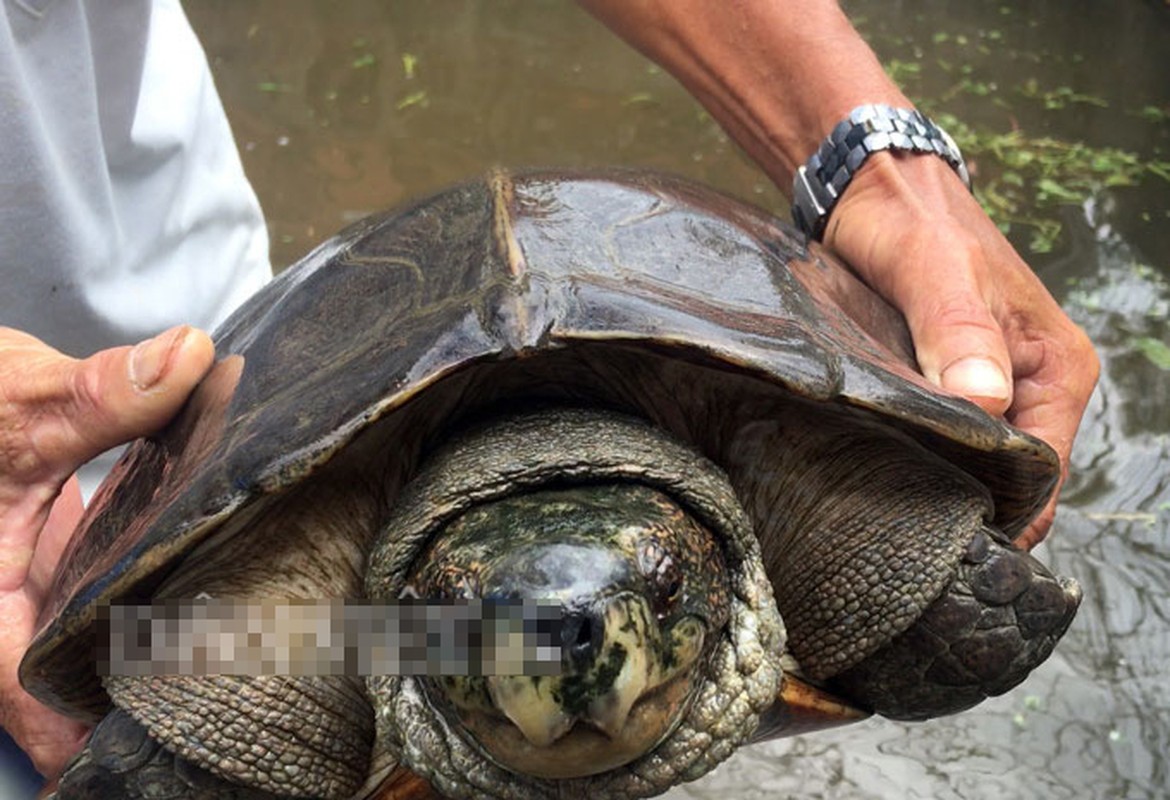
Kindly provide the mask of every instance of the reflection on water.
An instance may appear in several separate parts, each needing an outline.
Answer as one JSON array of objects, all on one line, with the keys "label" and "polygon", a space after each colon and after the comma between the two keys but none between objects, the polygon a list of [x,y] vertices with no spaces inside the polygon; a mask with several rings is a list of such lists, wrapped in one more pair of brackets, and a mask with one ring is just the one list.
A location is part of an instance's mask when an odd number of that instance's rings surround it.
[{"label": "reflection on water", "polygon": [[[877,722],[747,749],[707,779],[672,791],[671,797],[979,798],[1154,797],[1170,793],[1165,754],[1170,752],[1170,325],[1170,184],[1150,176],[1136,188],[1096,190],[1086,204],[1039,211],[1064,226],[1052,254],[1031,259],[1048,286],[1098,344],[1104,369],[1074,456],[1074,471],[1043,559],[1085,588],[1083,609],[1055,656],[1022,687],[956,718],[915,725]],[[499,2],[315,3],[298,0],[189,0],[187,8],[207,48],[250,173],[270,220],[276,264],[287,264],[352,219],[495,166],[636,164],[686,174],[778,211],[787,206],[780,195],[676,85],[568,3]],[[914,4],[854,0],[848,7],[911,92],[933,109],[954,114],[977,128],[1129,150],[1148,160],[1170,158],[1170,10],[1154,0],[1072,6],[1054,1]],[[1031,232],[1016,224],[1012,239],[1026,251]],[[984,177],[1000,175],[1004,166],[984,156]]]},{"label": "reflection on water", "polygon": [[671,79],[648,64],[574,6],[513,0],[482,2],[331,3],[221,0],[188,3],[187,10],[206,46],[238,140],[272,226],[275,264],[286,265],[351,219],[470,177],[493,165],[565,166],[631,164],[681,172],[780,208],[782,198]]}]

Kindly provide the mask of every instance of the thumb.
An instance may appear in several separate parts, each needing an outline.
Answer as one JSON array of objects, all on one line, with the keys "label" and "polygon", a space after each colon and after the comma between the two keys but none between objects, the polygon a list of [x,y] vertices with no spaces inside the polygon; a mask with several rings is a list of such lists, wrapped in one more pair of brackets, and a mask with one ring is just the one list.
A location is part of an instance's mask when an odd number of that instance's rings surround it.
[{"label": "thumb", "polygon": [[60,483],[81,464],[109,448],[159,429],[173,416],[211,365],[215,351],[207,334],[187,326],[179,326],[135,346],[108,349],[83,360],[70,359],[29,336],[6,329],[0,337],[0,391],[5,401],[3,443],[12,463],[0,463],[10,480],[19,484]]},{"label": "thumb", "polygon": [[1012,385],[1011,360],[1002,330],[977,291],[950,291],[936,300],[908,306],[906,315],[921,370],[930,382],[970,400],[991,414],[1002,416],[1012,404]]},{"label": "thumb", "polygon": [[206,333],[185,325],[173,328],[134,346],[103,351],[77,364],[71,382],[72,395],[68,401],[73,427],[79,434],[69,445],[79,448],[73,455],[83,455],[86,460],[111,447],[158,430],[176,414],[198,382],[208,372],[214,357],[214,347]]},{"label": "thumb", "polygon": [[879,152],[862,168],[837,206],[824,243],[844,257],[868,283],[902,312],[909,326],[920,368],[931,383],[969,399],[993,415],[1003,415],[1013,403],[1013,361],[991,300],[1020,287],[1003,286],[1003,276],[988,270],[992,265],[1023,265],[948,165],[940,159],[915,156],[883,158]]}]

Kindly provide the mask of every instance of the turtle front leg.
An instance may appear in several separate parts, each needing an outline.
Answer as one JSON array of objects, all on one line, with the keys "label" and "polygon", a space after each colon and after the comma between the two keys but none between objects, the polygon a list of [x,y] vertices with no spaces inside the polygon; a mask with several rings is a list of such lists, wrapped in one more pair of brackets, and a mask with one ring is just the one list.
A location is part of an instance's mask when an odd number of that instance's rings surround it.
[{"label": "turtle front leg", "polygon": [[[838,424],[761,423],[732,444],[731,472],[743,485],[759,524],[757,528],[778,605],[789,632],[788,648],[806,679],[868,710],[889,718],[919,720],[959,712],[1018,684],[1049,655],[1074,616],[1081,594],[1074,580],[1060,579],[989,523],[996,511],[986,488],[968,474],[897,432],[849,425],[839,419]],[[780,466],[774,471],[754,469],[771,454],[779,454]]]},{"label": "turtle front leg", "polygon": [[187,800],[272,800],[276,795],[231,783],[172,753],[150,737],[146,729],[122,709],[114,708],[95,728],[86,746],[67,767],[52,797],[58,800],[110,800],[117,797],[126,800],[153,800],[157,798],[183,798]]},{"label": "turtle front leg", "polygon": [[895,719],[920,720],[964,710],[991,696],[1002,694],[1023,681],[1035,667],[1047,658],[1071,622],[1082,597],[1076,581],[1055,577],[1045,566],[993,528],[984,526],[970,540],[953,581],[908,629],[872,655],[828,681],[831,687],[883,716]]},{"label": "turtle front leg", "polygon": [[133,800],[217,800],[292,797],[344,800],[352,796],[368,777],[373,740],[373,715],[360,686],[354,678],[275,676],[258,677],[169,675],[145,677],[107,677],[104,684],[116,707],[96,728],[84,752],[68,767],[58,789],[58,800],[87,800],[91,798],[129,798]]}]

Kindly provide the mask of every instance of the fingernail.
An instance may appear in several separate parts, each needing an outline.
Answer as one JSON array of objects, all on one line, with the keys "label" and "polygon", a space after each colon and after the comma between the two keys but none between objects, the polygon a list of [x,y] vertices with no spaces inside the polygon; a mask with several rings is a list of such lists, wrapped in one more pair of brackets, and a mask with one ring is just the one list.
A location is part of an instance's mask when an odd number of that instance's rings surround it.
[{"label": "fingernail", "polygon": [[129,367],[131,381],[139,391],[147,391],[157,385],[166,371],[175,352],[180,348],[190,329],[186,325],[163,333],[134,347],[130,354]]},{"label": "fingernail", "polygon": [[1004,373],[996,362],[982,357],[967,357],[954,362],[942,372],[941,381],[943,388],[967,397],[979,397],[1006,400],[1011,397],[1011,388]]}]

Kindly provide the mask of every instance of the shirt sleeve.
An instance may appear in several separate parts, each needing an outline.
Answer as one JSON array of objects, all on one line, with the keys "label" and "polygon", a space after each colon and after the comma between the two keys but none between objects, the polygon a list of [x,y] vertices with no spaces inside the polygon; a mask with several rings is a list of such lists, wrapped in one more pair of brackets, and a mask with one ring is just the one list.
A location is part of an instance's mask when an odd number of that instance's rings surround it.
[{"label": "shirt sleeve", "polygon": [[267,235],[258,200],[247,180],[205,56],[177,0],[46,0],[26,3],[0,3],[0,92],[6,99],[0,127],[0,265],[6,289],[0,294],[0,323],[26,331],[73,355],[84,356],[98,349],[139,340],[182,321],[211,329],[270,277]]}]

